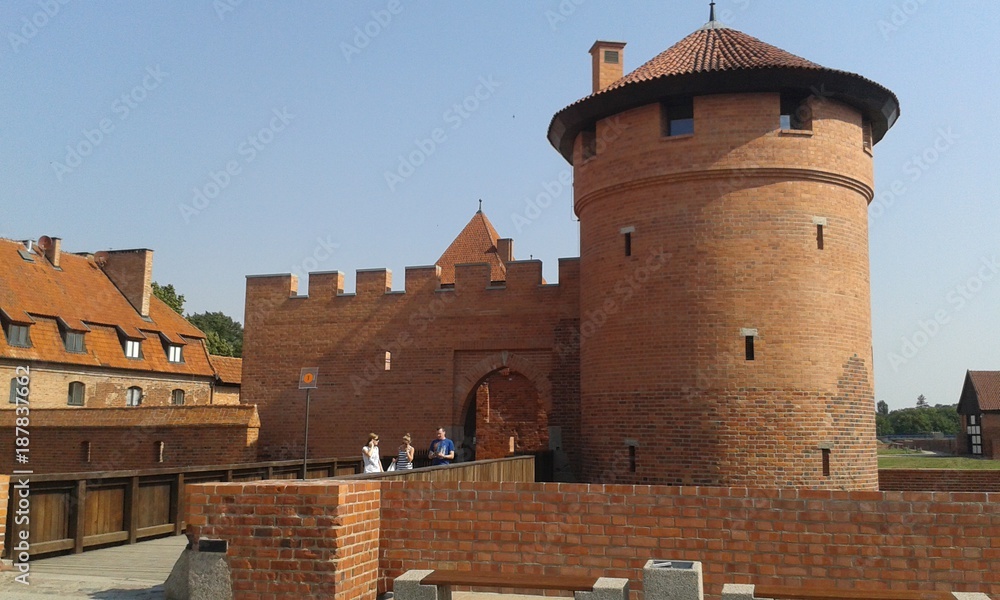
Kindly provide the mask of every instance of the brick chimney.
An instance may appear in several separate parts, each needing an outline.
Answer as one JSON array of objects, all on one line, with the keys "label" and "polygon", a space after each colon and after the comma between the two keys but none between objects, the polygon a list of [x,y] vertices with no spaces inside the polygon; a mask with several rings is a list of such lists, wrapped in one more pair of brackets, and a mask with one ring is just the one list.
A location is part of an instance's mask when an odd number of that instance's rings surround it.
[{"label": "brick chimney", "polygon": [[502,238],[497,240],[497,254],[504,265],[513,260],[513,240],[510,238]]},{"label": "brick chimney", "polygon": [[61,242],[61,238],[55,237],[51,237],[49,246],[44,251],[45,258],[49,261],[52,266],[57,268],[60,267]]},{"label": "brick chimney", "polygon": [[623,49],[627,43],[608,41],[596,41],[589,51],[592,55],[593,75],[593,93],[603,89],[623,76]]},{"label": "brick chimney", "polygon": [[148,249],[134,249],[134,250],[107,251],[107,258],[102,268],[105,274],[139,313],[143,317],[149,317],[150,298],[152,291],[152,269],[153,251]]}]

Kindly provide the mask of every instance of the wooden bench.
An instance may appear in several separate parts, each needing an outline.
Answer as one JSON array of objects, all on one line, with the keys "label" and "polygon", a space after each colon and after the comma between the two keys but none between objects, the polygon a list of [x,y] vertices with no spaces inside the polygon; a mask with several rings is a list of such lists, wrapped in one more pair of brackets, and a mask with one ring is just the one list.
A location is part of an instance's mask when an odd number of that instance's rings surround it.
[{"label": "wooden bench", "polygon": [[796,587],[790,586],[756,585],[753,591],[753,598],[773,600],[955,600],[955,596],[951,592],[937,591],[879,590],[848,590],[829,587]]},{"label": "wooden bench", "polygon": [[573,592],[579,598],[628,598],[628,581],[623,579],[600,578],[589,575],[546,575],[474,571],[440,570],[427,571],[411,570],[396,579],[394,583],[394,595],[397,600],[424,599],[443,600],[450,599],[451,587],[460,586],[475,588],[502,588],[514,590],[534,590],[545,591],[556,590]]}]

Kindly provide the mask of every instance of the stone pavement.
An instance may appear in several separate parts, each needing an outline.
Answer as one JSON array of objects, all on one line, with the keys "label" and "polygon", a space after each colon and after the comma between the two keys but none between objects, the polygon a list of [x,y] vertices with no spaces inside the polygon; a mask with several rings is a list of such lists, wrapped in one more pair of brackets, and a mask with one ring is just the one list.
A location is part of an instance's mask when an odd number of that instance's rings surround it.
[{"label": "stone pavement", "polygon": [[[164,599],[163,584],[187,542],[185,536],[175,536],[140,543],[33,561],[27,586],[15,581],[16,572],[0,572],[0,600],[49,600],[56,598],[71,600],[160,600]],[[505,595],[486,593],[456,592],[453,596],[454,600],[542,600],[539,596]]]}]

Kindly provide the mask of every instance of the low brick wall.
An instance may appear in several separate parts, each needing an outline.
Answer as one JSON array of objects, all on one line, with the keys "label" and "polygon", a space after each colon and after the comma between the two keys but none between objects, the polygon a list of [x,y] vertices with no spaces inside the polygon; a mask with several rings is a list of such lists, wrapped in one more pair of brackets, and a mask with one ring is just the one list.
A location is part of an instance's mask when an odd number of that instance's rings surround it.
[{"label": "low brick wall", "polygon": [[382,480],[305,483],[209,484],[189,486],[189,522],[200,535],[229,539],[236,597],[257,600],[272,594],[374,600],[376,593],[389,589],[393,578],[409,569],[466,568],[515,573],[556,574],[583,569],[594,575],[630,578],[635,598],[641,598],[642,565],[651,557],[703,562],[706,594],[718,597],[725,582],[798,586],[817,579],[850,589],[978,591],[1000,596],[1000,494],[941,492],[855,492],[576,484],[431,482]]},{"label": "low brick wall", "polygon": [[201,538],[227,539],[234,595],[238,599],[305,598],[325,598],[331,600],[374,600],[379,566],[380,510],[380,486],[379,482],[330,480],[323,482],[266,482],[187,485],[188,533]]},{"label": "low brick wall", "polygon": [[[256,444],[260,425],[255,406],[173,406],[169,407],[149,407],[74,409],[43,409],[31,411],[30,424],[30,464],[21,468],[31,468],[35,474],[138,469],[243,463],[256,461]],[[14,439],[15,411],[1,411],[0,416],[0,472],[9,474],[16,467],[13,462],[15,454]],[[162,462],[159,443],[163,441]]]},{"label": "low brick wall", "polygon": [[879,486],[881,491],[953,491],[976,492],[1000,492],[1000,470],[959,470],[937,469],[879,469]]}]

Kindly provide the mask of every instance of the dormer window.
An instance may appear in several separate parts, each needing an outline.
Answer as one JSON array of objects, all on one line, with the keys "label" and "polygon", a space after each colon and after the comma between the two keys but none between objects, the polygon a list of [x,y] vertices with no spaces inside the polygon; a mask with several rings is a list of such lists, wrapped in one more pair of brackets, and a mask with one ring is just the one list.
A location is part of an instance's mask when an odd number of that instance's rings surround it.
[{"label": "dormer window", "polygon": [[142,359],[141,346],[141,341],[139,340],[126,339],[124,343],[124,350],[126,358],[138,359]]},{"label": "dormer window", "polygon": [[174,345],[167,345],[167,352],[168,362],[173,363],[179,363],[183,362],[182,351],[182,346]]},{"label": "dormer window", "polygon": [[27,325],[21,325],[10,323],[6,329],[6,334],[8,345],[16,347],[31,347],[31,342]]},{"label": "dormer window", "polygon": [[85,352],[84,338],[84,334],[80,332],[76,332],[68,330],[63,330],[63,338],[64,346],[67,352],[80,353]]}]

